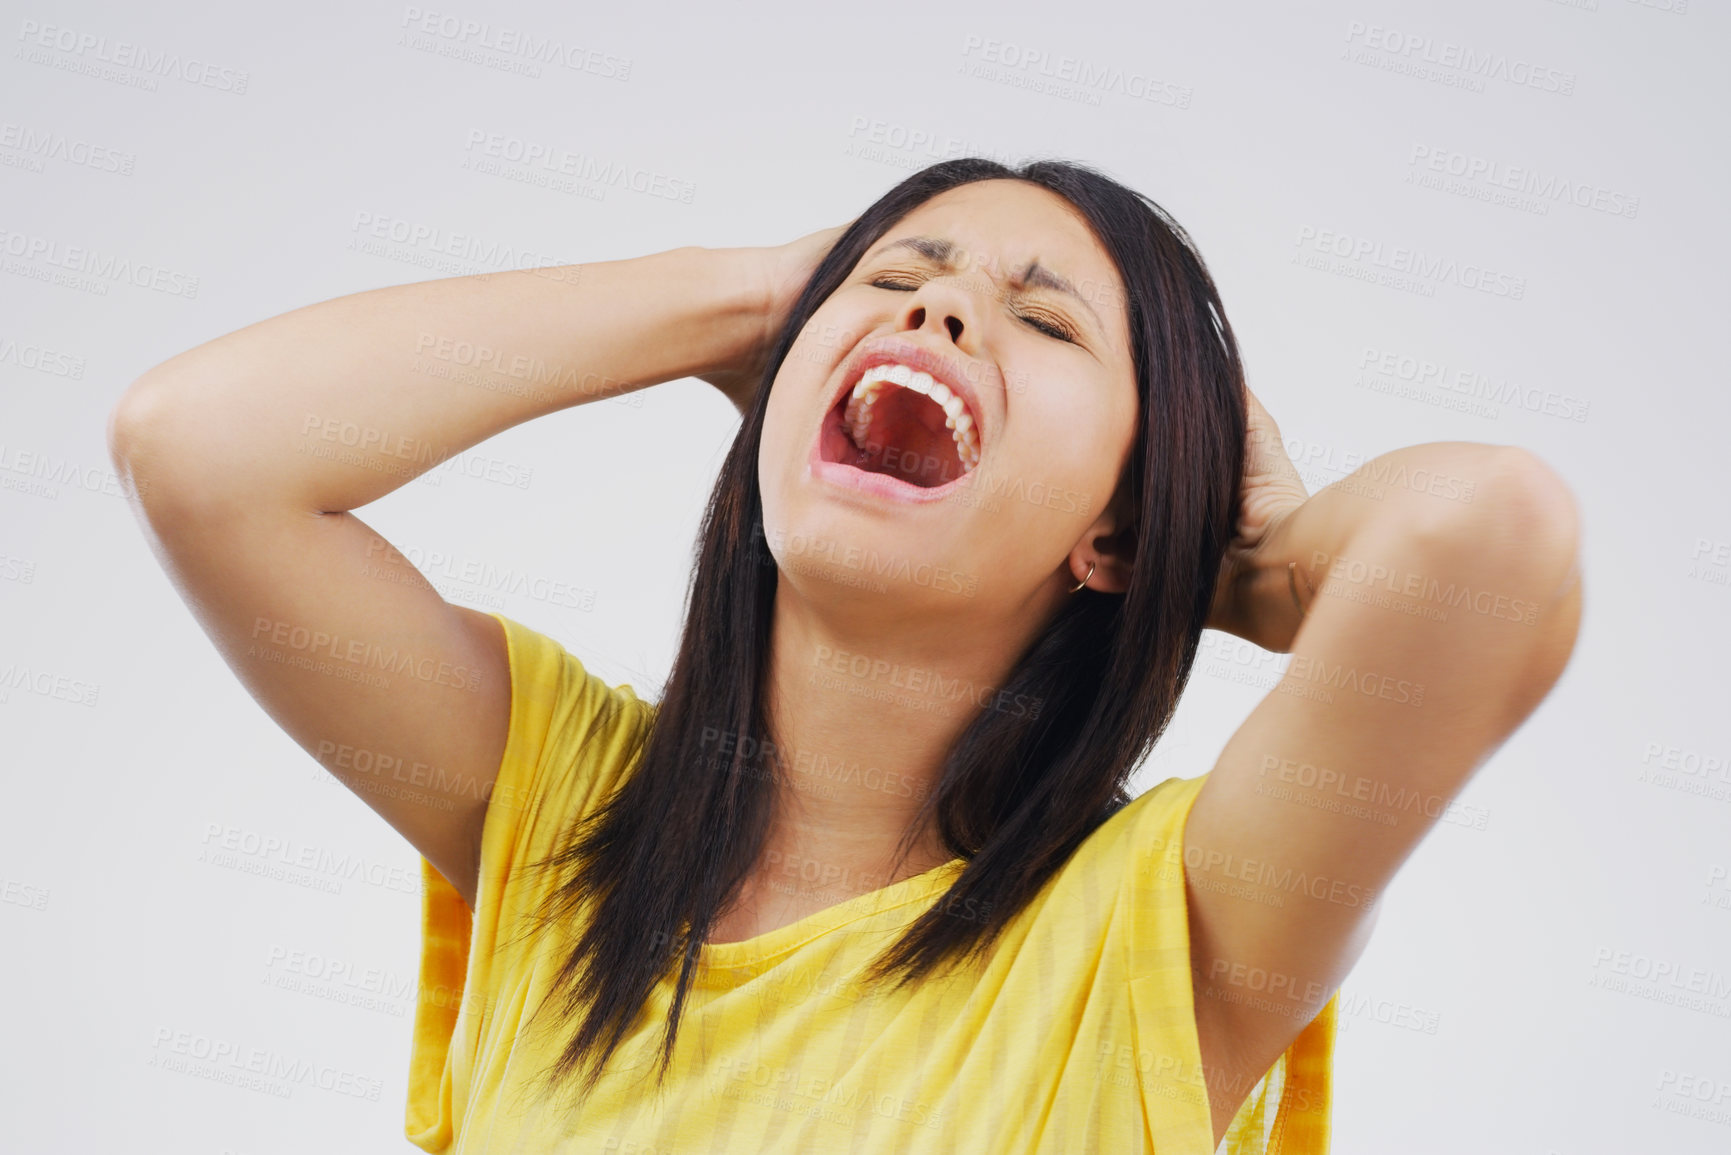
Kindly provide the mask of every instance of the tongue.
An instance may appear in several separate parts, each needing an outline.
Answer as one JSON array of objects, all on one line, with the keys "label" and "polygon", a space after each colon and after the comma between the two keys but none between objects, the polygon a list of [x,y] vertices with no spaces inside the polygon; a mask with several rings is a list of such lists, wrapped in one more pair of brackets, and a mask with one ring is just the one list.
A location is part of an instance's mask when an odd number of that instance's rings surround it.
[{"label": "tongue", "polygon": [[895,388],[876,398],[865,445],[856,449],[852,463],[864,471],[890,475],[917,486],[931,488],[959,478],[963,471],[952,433],[945,425],[947,415],[940,405],[913,390]]}]

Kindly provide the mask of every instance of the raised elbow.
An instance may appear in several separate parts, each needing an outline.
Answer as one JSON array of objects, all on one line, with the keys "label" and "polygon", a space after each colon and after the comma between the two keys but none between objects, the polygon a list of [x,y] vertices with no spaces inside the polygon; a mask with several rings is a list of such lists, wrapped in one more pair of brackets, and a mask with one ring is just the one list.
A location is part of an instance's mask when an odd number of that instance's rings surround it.
[{"label": "raised elbow", "polygon": [[1550,569],[1575,567],[1580,546],[1580,516],[1576,498],[1566,481],[1547,463],[1526,448],[1498,445],[1488,461],[1480,498],[1486,533],[1533,564]]},{"label": "raised elbow", "polygon": [[109,410],[105,433],[106,445],[110,460],[126,491],[143,499],[149,495],[156,466],[163,456],[169,418],[170,402],[161,381],[146,373],[132,383]]},{"label": "raised elbow", "polygon": [[158,405],[147,376],[135,380],[122,394],[109,410],[105,432],[107,449],[111,461],[117,470],[123,470],[138,450],[142,432],[152,424],[151,410]]},{"label": "raised elbow", "polygon": [[[1525,594],[1529,604],[1518,620],[1528,628],[1502,638],[1504,656],[1516,681],[1504,706],[1515,721],[1526,716],[1559,679],[1576,646],[1582,614],[1579,508],[1571,488],[1549,465],[1527,450],[1500,446],[1487,492],[1487,535],[1499,545],[1499,555],[1487,564],[1497,588]],[[1524,652],[1509,645],[1518,636],[1526,641]]]},{"label": "raised elbow", "polygon": [[200,478],[201,466],[211,455],[199,452],[199,431],[203,425],[194,415],[197,406],[189,403],[182,383],[155,369],[134,380],[109,410],[105,432],[106,448],[124,490],[144,502],[163,499],[179,492],[192,495],[210,491],[209,478]]},{"label": "raised elbow", "polygon": [[1454,558],[1458,564],[1476,564],[1501,570],[1568,567],[1574,563],[1579,548],[1579,515],[1575,497],[1566,482],[1536,454],[1517,446],[1456,443],[1445,446],[1412,467],[1408,475],[1414,495],[1390,511],[1384,525],[1428,554]]}]

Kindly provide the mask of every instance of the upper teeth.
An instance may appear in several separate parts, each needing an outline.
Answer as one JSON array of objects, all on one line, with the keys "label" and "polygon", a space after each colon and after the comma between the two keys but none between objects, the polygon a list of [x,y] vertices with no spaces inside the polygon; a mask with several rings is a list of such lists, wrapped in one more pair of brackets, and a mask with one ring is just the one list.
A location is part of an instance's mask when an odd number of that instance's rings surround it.
[{"label": "upper teeth", "polygon": [[979,446],[972,416],[961,398],[929,374],[898,363],[876,365],[867,369],[853,389],[843,418],[855,443],[863,447],[870,424],[873,405],[887,382],[928,396],[946,412],[946,427],[951,430],[965,474],[979,463]]}]

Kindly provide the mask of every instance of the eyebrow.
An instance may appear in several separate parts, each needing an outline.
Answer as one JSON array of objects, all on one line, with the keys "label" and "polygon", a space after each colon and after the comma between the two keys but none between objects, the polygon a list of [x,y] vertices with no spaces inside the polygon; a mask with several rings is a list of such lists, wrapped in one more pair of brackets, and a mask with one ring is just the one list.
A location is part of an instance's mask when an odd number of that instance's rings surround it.
[{"label": "eyebrow", "polygon": [[[1012,270],[1011,280],[1021,285],[1046,288],[1070,296],[1085,307],[1103,332],[1107,327],[1089,301],[1079,293],[1068,280],[1040,265],[1036,258],[1021,270]],[[895,249],[911,250],[950,271],[956,269],[955,246],[948,238],[917,236],[900,239],[882,246],[869,255],[874,257]]]}]

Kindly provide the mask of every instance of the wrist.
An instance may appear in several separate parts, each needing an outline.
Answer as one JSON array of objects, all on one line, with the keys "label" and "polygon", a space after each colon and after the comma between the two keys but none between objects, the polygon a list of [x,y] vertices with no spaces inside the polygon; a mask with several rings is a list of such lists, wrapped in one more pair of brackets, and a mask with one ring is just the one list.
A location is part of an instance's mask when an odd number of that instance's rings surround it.
[{"label": "wrist", "polygon": [[1294,519],[1305,503],[1298,502],[1273,515],[1253,546],[1235,546],[1224,571],[1208,626],[1231,634],[1273,652],[1289,652],[1320,581],[1310,570],[1294,531]]},{"label": "wrist", "polygon": [[709,328],[716,336],[705,363],[690,375],[704,377],[738,374],[755,370],[773,335],[767,331],[772,290],[768,263],[763,249],[742,247],[712,248],[693,246],[681,251],[690,264],[693,280],[707,287]]}]

